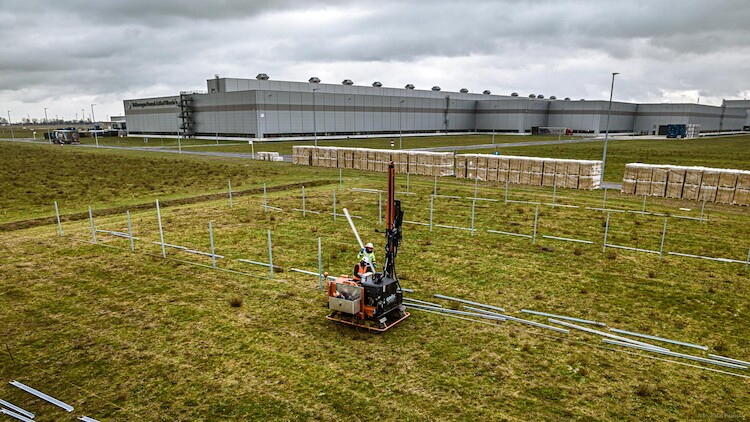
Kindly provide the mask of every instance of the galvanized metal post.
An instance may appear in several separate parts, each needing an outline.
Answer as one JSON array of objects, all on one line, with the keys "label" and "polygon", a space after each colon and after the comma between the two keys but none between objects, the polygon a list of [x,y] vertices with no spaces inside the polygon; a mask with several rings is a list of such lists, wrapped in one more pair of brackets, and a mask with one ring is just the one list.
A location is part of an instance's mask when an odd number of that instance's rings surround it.
[{"label": "galvanized metal post", "polygon": [[475,197],[472,202],[471,222],[471,236],[475,235],[474,234],[475,215],[475,211],[476,197]]},{"label": "galvanized metal post", "polygon": [[437,176],[434,176],[434,184],[433,195],[437,195]]},{"label": "galvanized metal post", "polygon": [[474,198],[477,198],[478,184],[478,174],[476,178],[475,177],[474,194]]},{"label": "galvanized metal post", "polygon": [[642,215],[645,215],[646,209],[646,202],[647,196],[648,195],[644,194],[643,201],[642,211]]},{"label": "galvanized metal post", "polygon": [[665,217],[664,222],[661,240],[659,252],[660,258],[660,260],[663,256],[663,249],[665,241],[665,238],[667,226],[668,217]]},{"label": "galvanized metal post", "polygon": [[57,201],[54,201],[56,215],[58,228],[59,236],[59,237],[63,237],[63,233],[61,223],[58,206]]},{"label": "galvanized metal post", "polygon": [[212,226],[212,222],[209,221],[209,230],[210,240],[211,252],[212,264],[213,268],[216,268],[216,258],[215,253],[214,242]]},{"label": "galvanized metal post", "polygon": [[700,218],[700,222],[703,223],[704,213],[707,198],[704,192],[704,196],[702,205]]},{"label": "galvanized metal post", "polygon": [[608,230],[611,212],[609,210],[607,213],[607,217],[605,225],[605,229],[603,245],[602,252],[604,253],[606,249],[608,233]]},{"label": "galvanized metal post", "polygon": [[269,261],[270,279],[274,279],[274,269],[272,251],[272,246],[271,233],[270,228],[267,232],[268,246],[269,257]]},{"label": "galvanized metal post", "polygon": [[302,189],[302,205],[303,217],[306,217],[306,208],[305,193],[305,189],[303,184]]},{"label": "galvanized metal post", "polygon": [[231,184],[231,180],[228,180],[229,201],[230,208],[233,208],[232,197],[232,191]]},{"label": "galvanized metal post", "polygon": [[90,217],[90,221],[92,236],[92,240],[95,245],[97,242],[94,222],[92,214],[91,206],[88,206],[89,215]]},{"label": "galvanized metal post", "polygon": [[429,222],[430,232],[434,231],[433,230],[433,208],[434,196],[431,196],[430,199],[430,224]]},{"label": "galvanized metal post", "polygon": [[406,192],[409,193],[410,191],[410,175],[411,174],[407,173],[406,178]]},{"label": "galvanized metal post", "polygon": [[378,210],[379,214],[379,225],[382,225],[382,192],[378,192],[379,194],[379,206]]},{"label": "galvanized metal post", "polygon": [[333,219],[335,222],[337,217],[336,196],[336,190],[333,190]]},{"label": "galvanized metal post", "polygon": [[163,258],[166,258],[166,251],[164,242],[164,238],[162,224],[160,212],[160,207],[158,199],[156,199],[156,204],[158,223],[159,228],[161,245],[162,253]]},{"label": "galvanized metal post", "polygon": [[264,207],[263,205],[264,212],[267,212],[267,196],[266,183],[264,183],[263,186],[263,201]]},{"label": "galvanized metal post", "polygon": [[539,209],[539,205],[536,206],[534,221],[534,226],[532,240],[532,244],[536,243],[537,231],[538,221]]},{"label": "galvanized metal post", "polygon": [[607,192],[608,188],[606,186],[604,189],[603,202],[602,207],[602,211],[606,209]]},{"label": "galvanized metal post", "polygon": [[343,182],[342,169],[340,169],[339,180],[339,190],[341,191],[343,188]]},{"label": "galvanized metal post", "polygon": [[748,269],[748,267],[750,264],[750,250],[749,248],[747,259],[746,257],[746,262],[744,270],[746,273]]},{"label": "galvanized metal post", "polygon": [[552,205],[553,209],[555,207],[556,195],[556,175],[555,173],[553,184],[553,192]]},{"label": "galvanized metal post", "polygon": [[132,230],[131,220],[129,212],[129,210],[126,211],[129,239],[130,243],[131,251],[134,251],[134,242]]},{"label": "galvanized metal post", "polygon": [[322,282],[323,278],[322,271],[322,256],[321,239],[319,236],[317,240],[318,242],[318,263],[319,285],[319,289],[322,290]]},{"label": "galvanized metal post", "polygon": [[505,204],[509,203],[508,202],[508,193],[509,177],[507,172],[506,177],[505,191],[504,200]]}]

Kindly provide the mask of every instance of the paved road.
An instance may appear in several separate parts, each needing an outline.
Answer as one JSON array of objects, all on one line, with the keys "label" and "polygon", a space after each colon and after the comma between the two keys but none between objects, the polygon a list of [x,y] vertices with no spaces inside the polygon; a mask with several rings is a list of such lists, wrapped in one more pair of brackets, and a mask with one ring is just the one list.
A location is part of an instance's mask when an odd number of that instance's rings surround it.
[{"label": "paved road", "polygon": [[496,147],[500,148],[533,146],[563,144],[587,143],[594,142],[602,142],[604,138],[585,138],[581,139],[571,139],[553,140],[537,141],[519,142],[473,145],[436,147],[422,148],[416,148],[413,150],[420,150],[438,152],[447,152],[457,150],[491,149]]}]

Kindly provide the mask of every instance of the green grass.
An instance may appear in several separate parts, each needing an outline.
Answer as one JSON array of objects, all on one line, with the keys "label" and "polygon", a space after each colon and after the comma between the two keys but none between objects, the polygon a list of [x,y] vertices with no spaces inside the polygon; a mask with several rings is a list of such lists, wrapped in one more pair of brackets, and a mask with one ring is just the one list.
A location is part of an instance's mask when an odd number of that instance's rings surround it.
[{"label": "green grass", "polygon": [[[626,163],[635,162],[728,168],[750,170],[750,136],[732,136],[734,137],[675,140],[616,140],[608,141],[607,160],[604,178],[609,181],[621,181]],[[500,153],[506,155],[524,155],[542,157],[602,160],[603,142],[593,142],[594,143],[567,144],[501,148]],[[465,151],[467,153],[494,153],[493,149]]]},{"label": "green grass", "polygon": [[[302,218],[300,191],[271,192],[269,202],[288,211],[263,213],[261,195],[237,197],[231,210],[224,200],[161,208],[166,242],[209,251],[208,222],[212,220],[220,267],[266,276],[266,269],[236,262],[234,258],[267,260],[266,229],[273,232],[275,264],[284,268],[273,281],[162,259],[155,209],[135,212],[136,253],[129,252],[127,241],[99,234],[100,245],[91,245],[88,220],[64,222],[65,237],[58,238],[54,224],[0,235],[0,332],[8,349],[0,353],[0,377],[25,382],[75,406],[77,412],[103,420],[312,420],[371,419],[404,420],[697,419],[714,414],[748,414],[747,380],[605,348],[599,338],[577,332],[565,336],[508,322],[492,327],[415,311],[410,318],[383,335],[364,333],[325,321],[324,297],[315,278],[289,272],[289,268],[317,269],[316,238],[322,239],[324,270],[336,274],[349,271],[357,251],[345,219],[329,216],[336,183],[306,190],[308,208],[322,213]],[[397,263],[402,284],[416,290],[414,297],[430,301],[433,292],[465,297],[505,307],[513,315],[523,307],[607,322],[612,326],[708,345],[713,352],[750,360],[749,276],[737,265],[623,251],[601,252],[603,214],[581,209],[540,206],[538,242],[487,233],[486,229],[532,233],[534,205],[478,202],[476,208],[476,236],[463,231],[407,225]],[[750,217],[746,208],[708,203],[709,223],[670,219],[665,249],[739,259],[747,253]],[[344,190],[337,193],[337,205],[365,218],[355,221],[364,239],[374,241],[382,254],[383,235],[378,233],[377,196],[346,190],[351,187],[384,188],[384,175],[347,170]],[[627,213],[611,215],[609,243],[658,249],[663,218]],[[419,195],[401,195],[407,220],[428,221],[432,179],[411,176],[409,189]],[[470,226],[471,201],[440,198],[433,203],[436,224]],[[74,152],[100,161],[90,172],[106,179],[122,159],[149,160],[153,155],[84,149]],[[61,413],[6,385],[0,389],[3,398],[37,412],[39,421],[60,419]],[[697,215],[695,202],[649,198],[648,211]],[[556,203],[599,206],[602,193],[557,189]],[[266,164],[290,180],[330,174],[329,170]],[[470,181],[443,178],[438,187],[439,194],[469,196],[474,190]],[[511,187],[510,198],[550,202],[551,189]],[[126,231],[125,215],[96,216],[98,229]],[[641,200],[610,191],[608,206],[640,210]],[[479,196],[502,199],[504,186],[479,184]],[[168,257],[210,265],[210,259],[168,249]],[[542,234],[594,240],[591,246],[541,239]],[[179,167],[186,162],[213,165],[213,159],[182,158],[158,164]],[[182,172],[165,172],[179,184]],[[404,176],[398,176],[398,190],[406,189]]]},{"label": "green grass", "polygon": [[291,164],[273,164],[266,162],[245,160],[219,159],[172,154],[158,154],[134,151],[112,151],[66,146],[0,142],[0,152],[3,158],[0,174],[3,194],[0,198],[0,223],[54,214],[54,201],[58,201],[62,214],[85,211],[88,204],[95,208],[122,206],[152,201],[156,198],[167,199],[226,191],[230,179],[234,190],[262,187],[264,181],[268,186],[331,177],[338,177],[338,171],[294,168]]}]

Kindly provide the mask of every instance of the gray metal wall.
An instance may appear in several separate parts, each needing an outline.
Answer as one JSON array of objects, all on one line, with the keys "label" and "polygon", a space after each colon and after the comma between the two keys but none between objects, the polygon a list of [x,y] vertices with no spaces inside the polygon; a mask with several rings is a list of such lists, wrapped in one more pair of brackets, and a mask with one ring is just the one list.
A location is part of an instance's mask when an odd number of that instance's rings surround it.
[{"label": "gray metal wall", "polygon": [[[282,136],[340,135],[390,133],[437,132],[497,131],[502,132],[530,132],[533,126],[568,127],[575,131],[599,133],[606,129],[608,101],[569,101],[451,92],[292,82],[225,78],[208,80],[209,93],[191,94],[195,134],[201,136],[277,137]],[[737,130],[750,123],[747,104],[736,101],[725,107],[690,104],[636,104],[612,102],[610,132],[638,132],[651,133],[661,125],[699,123],[702,131]],[[124,100],[128,131],[132,133],[177,134],[180,124],[179,96]]]}]

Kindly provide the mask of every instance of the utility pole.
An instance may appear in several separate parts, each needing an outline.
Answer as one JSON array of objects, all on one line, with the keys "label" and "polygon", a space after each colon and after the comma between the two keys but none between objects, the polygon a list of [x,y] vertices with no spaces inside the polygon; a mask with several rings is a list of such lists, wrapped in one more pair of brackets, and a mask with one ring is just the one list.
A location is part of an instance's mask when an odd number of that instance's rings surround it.
[{"label": "utility pole", "polygon": [[610,95],[608,108],[606,128],[605,131],[605,136],[603,153],[602,166],[602,172],[600,178],[600,188],[603,188],[606,159],[610,120],[612,103],[614,82],[615,76],[620,73],[614,72],[612,74],[612,78]]}]

